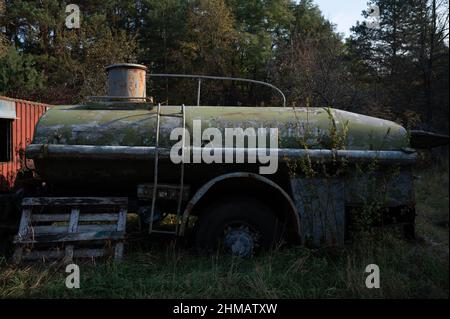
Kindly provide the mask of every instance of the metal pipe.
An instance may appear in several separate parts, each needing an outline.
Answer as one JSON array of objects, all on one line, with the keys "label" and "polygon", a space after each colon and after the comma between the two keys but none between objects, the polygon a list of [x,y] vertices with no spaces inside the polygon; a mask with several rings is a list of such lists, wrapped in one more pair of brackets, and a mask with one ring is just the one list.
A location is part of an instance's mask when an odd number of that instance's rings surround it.
[{"label": "metal pipe", "polygon": [[[178,234],[179,227],[180,223],[179,222],[179,218],[181,214],[181,210],[183,198],[184,188],[184,181],[185,169],[184,165],[185,165],[184,161],[181,162],[180,177],[180,188],[179,192],[180,192],[177,206],[176,225],[175,233]],[[183,123],[182,145],[182,158],[183,160],[185,155],[186,135],[186,119],[185,106],[183,103],[181,113],[182,111]]]},{"label": "metal pipe", "polygon": [[[147,76],[152,77],[161,77],[184,78],[204,79],[219,80],[226,80],[235,81],[248,82],[263,85],[271,88],[276,91],[282,96],[283,102],[283,107],[286,107],[286,103],[287,105],[285,94],[277,87],[271,84],[266,82],[248,79],[242,78],[227,77],[213,76],[196,75],[180,74],[164,74],[160,73],[162,74],[147,74]],[[198,100],[199,102],[199,97]]]},{"label": "metal pipe", "polygon": [[198,85],[197,100],[197,106],[200,106],[201,92],[202,79],[200,78],[198,78]]},{"label": "metal pipe", "polygon": [[156,197],[158,185],[158,168],[159,168],[158,164],[159,158],[159,147],[160,125],[160,117],[161,105],[159,102],[157,109],[157,117],[156,138],[156,142],[154,159],[154,179],[153,192],[151,208],[151,214],[149,226],[149,234],[151,234],[153,230],[154,217],[156,204]]},{"label": "metal pipe", "polygon": [[[26,148],[27,157],[31,159],[50,158],[73,158],[83,159],[128,160],[132,159],[137,160],[150,160],[154,159],[157,153],[160,158],[170,159],[170,148],[142,147],[118,146],[100,146],[78,145],[32,144]],[[213,151],[222,155],[229,154],[243,154],[245,156],[252,152],[266,152],[277,153],[277,157],[282,160],[293,158],[309,158],[318,161],[331,161],[339,159],[344,159],[353,162],[365,162],[374,160],[380,163],[396,162],[400,164],[412,164],[416,162],[417,158],[417,153],[406,152],[401,150],[389,151],[353,150],[338,150],[316,149],[312,150],[302,149],[269,149],[243,148],[212,148],[207,151]],[[186,146],[185,151],[187,152],[200,151],[204,148]]]}]

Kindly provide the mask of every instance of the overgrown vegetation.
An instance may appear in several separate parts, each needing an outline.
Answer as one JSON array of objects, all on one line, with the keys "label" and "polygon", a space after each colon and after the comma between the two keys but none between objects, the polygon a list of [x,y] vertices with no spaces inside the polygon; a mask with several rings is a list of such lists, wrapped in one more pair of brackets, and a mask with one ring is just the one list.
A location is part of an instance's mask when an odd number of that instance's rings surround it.
[{"label": "overgrown vegetation", "polygon": [[[406,125],[413,123],[410,128],[420,128],[448,133],[448,0],[370,0],[367,4],[379,6],[380,12],[378,24],[374,29],[363,22],[370,14],[369,9],[362,13],[360,22],[356,21],[350,37],[345,39],[323,15],[313,0],[246,0],[97,0],[71,1],[81,7],[81,29],[69,29],[65,28],[65,7],[70,1],[4,0],[0,2],[0,94],[58,104],[77,103],[89,95],[104,95],[104,66],[120,62],[136,62],[147,64],[152,73],[186,73],[242,77],[271,82],[280,87],[286,94],[289,106],[333,107],[394,120]],[[202,86],[202,103],[214,105],[281,105],[271,91],[249,83],[219,82],[205,81]],[[149,94],[159,102],[175,104],[195,104],[196,81],[159,79],[149,83]]]},{"label": "overgrown vegetation", "polygon": [[[131,245],[126,261],[120,264],[100,261],[81,263],[81,289],[68,290],[64,284],[66,274],[62,265],[37,264],[18,268],[2,260],[0,268],[0,298],[88,298],[92,297],[119,298],[328,298],[338,297],[359,298],[449,298],[448,224],[449,200],[448,194],[449,186],[448,163],[433,168],[416,172],[421,177],[417,182],[417,213],[418,239],[414,241],[403,240],[394,229],[385,229],[342,248],[309,249],[301,247],[286,247],[249,260],[244,260],[222,256],[199,256],[182,245],[166,241],[156,241],[147,244],[135,243]],[[381,289],[367,289],[365,285],[365,266],[376,263],[381,269]]]}]

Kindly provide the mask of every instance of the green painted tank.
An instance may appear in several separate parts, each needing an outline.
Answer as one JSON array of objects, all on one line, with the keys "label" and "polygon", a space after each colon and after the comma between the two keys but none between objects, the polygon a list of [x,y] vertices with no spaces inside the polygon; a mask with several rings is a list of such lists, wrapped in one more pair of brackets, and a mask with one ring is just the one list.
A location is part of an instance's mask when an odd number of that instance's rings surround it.
[{"label": "green painted tank", "polygon": [[[399,150],[408,147],[408,138],[406,130],[398,124],[385,120],[334,109],[311,108],[250,107],[186,106],[186,125],[192,136],[192,125],[194,120],[200,120],[203,129],[213,127],[222,130],[228,128],[278,128],[280,137],[279,146],[283,148],[299,148],[303,142],[308,148],[317,149],[330,148],[333,130],[344,138],[342,148],[349,150]],[[136,104],[123,107],[119,104],[88,104],[86,105],[64,106],[54,107],[45,114],[38,124],[33,144],[136,146],[155,146],[157,107]],[[171,130],[182,125],[181,117],[175,117],[182,112],[180,106],[161,106],[161,139],[163,146],[167,146]]]},{"label": "green painted tank", "polygon": [[[319,161],[341,156],[353,160],[366,160],[376,158],[382,161],[409,162],[414,161],[414,155],[407,151],[409,144],[407,131],[401,126],[393,122],[335,109],[316,108],[263,107],[197,106],[156,106],[145,101],[145,96],[132,96],[132,101],[109,92],[115,99],[104,102],[92,102],[85,104],[52,107],[40,120],[36,128],[33,142],[27,149],[27,157],[33,159],[38,173],[44,180],[55,183],[79,183],[123,187],[127,185],[131,188],[138,183],[151,181],[153,176],[153,166],[156,149],[159,119],[158,153],[161,158],[160,171],[163,180],[169,182],[178,178],[179,172],[169,158],[170,150],[178,140],[171,140],[172,129],[185,127],[191,139],[186,142],[193,147],[203,148],[210,141],[201,137],[198,146],[193,139],[196,133],[193,127],[194,123],[201,123],[201,129],[216,128],[224,135],[227,128],[255,129],[262,128],[278,128],[277,154],[280,159],[307,156]],[[244,167],[238,164],[204,165],[200,163],[187,164],[186,177],[188,182],[205,180],[220,173],[240,170]],[[257,166],[246,163],[246,170],[255,170]],[[129,87],[135,85],[127,74]]]}]

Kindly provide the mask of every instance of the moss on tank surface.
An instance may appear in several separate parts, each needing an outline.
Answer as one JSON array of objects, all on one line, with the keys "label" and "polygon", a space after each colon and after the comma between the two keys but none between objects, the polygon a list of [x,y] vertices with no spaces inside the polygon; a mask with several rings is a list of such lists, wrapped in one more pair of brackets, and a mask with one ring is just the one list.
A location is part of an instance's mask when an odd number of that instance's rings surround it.
[{"label": "moss on tank surface", "polygon": [[[186,106],[186,124],[192,136],[193,120],[201,120],[202,128],[215,127],[224,132],[224,128],[279,128],[279,148],[304,148],[323,149],[338,148],[352,150],[397,150],[409,146],[408,135],[403,127],[393,122],[335,109],[313,108],[246,107]],[[60,106],[50,109],[41,119],[36,128],[33,144],[101,145],[122,146],[154,146],[156,139],[157,108],[146,104],[128,104],[106,105],[98,104]],[[168,139],[173,128],[182,127],[181,106],[162,106],[160,146],[170,146],[175,142]]]}]

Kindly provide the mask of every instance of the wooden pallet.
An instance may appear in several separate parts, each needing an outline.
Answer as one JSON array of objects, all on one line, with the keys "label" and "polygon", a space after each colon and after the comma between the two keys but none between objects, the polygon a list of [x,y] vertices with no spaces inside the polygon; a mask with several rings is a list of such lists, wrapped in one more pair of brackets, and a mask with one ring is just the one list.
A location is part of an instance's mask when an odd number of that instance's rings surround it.
[{"label": "wooden pallet", "polygon": [[127,198],[81,197],[38,197],[22,199],[22,215],[18,233],[14,241],[16,248],[13,258],[16,263],[26,260],[64,259],[67,263],[76,258],[92,258],[113,255],[115,260],[121,260],[123,255],[128,201]]}]

